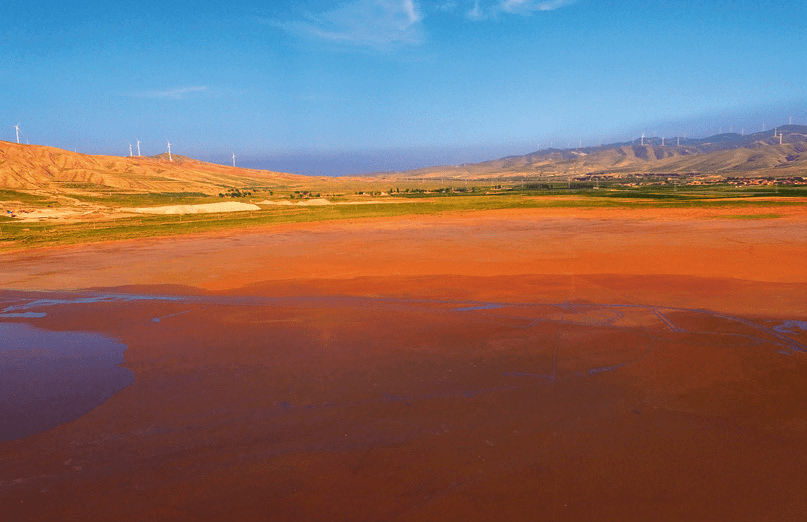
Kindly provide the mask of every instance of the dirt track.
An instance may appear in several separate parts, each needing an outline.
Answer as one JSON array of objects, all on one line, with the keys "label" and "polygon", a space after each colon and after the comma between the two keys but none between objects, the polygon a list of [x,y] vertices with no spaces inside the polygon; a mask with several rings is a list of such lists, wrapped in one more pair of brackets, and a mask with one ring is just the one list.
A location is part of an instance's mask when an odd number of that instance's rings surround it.
[{"label": "dirt track", "polygon": [[[211,235],[57,249],[0,256],[0,301],[48,315],[24,321],[46,329],[103,332],[126,344],[125,365],[135,373],[135,382],[85,416],[38,435],[0,444],[0,510],[16,520],[42,519],[441,520],[798,520],[807,509],[805,468],[807,333],[790,321],[807,321],[807,274],[802,265],[807,246],[807,212],[777,209],[778,219],[718,219],[708,211],[514,211],[285,226],[242,235]],[[50,290],[58,302],[37,304],[31,290]],[[174,295],[174,300],[153,300],[154,295]],[[88,287],[117,294],[97,296]]]}]

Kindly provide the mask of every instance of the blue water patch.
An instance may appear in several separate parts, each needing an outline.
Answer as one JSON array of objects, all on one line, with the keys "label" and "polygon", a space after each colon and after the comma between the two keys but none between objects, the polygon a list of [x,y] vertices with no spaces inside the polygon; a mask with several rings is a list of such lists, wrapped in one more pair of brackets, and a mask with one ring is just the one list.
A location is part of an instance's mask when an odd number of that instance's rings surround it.
[{"label": "blue water patch", "polygon": [[43,307],[70,304],[91,304],[105,302],[121,302],[144,301],[177,301],[188,300],[191,298],[176,296],[150,295],[126,294],[96,294],[88,296],[63,299],[51,298],[39,299],[27,302],[23,304],[9,306],[0,311],[3,314],[17,311]]},{"label": "blue water patch", "polygon": [[803,331],[807,331],[807,321],[793,320],[789,320],[773,328],[776,332],[781,333],[796,333],[797,328]]},{"label": "blue water patch", "polygon": [[120,390],[134,382],[134,373],[120,366],[124,361],[123,353],[127,346],[104,335],[84,332],[52,332],[21,323],[0,323],[0,425],[0,441],[17,439],[48,430],[60,424],[79,418],[107,400]]},{"label": "blue water patch", "polygon": [[625,365],[623,364],[616,365],[605,367],[598,367],[587,370],[588,375],[594,375],[605,372],[611,372],[615,371]]},{"label": "blue water patch", "polygon": [[483,310],[501,308],[505,305],[497,304],[484,304],[480,305],[472,306],[468,307],[454,308],[453,311],[461,312],[468,311]]},{"label": "blue water patch", "polygon": [[158,323],[163,319],[169,318],[188,313],[191,311],[189,310],[185,310],[187,311],[184,311],[168,315],[160,317],[153,318],[152,321],[156,323]]},{"label": "blue water patch", "polygon": [[549,380],[555,380],[551,375],[539,374],[535,373],[515,372],[503,372],[502,376],[511,377],[532,377],[544,379]]}]

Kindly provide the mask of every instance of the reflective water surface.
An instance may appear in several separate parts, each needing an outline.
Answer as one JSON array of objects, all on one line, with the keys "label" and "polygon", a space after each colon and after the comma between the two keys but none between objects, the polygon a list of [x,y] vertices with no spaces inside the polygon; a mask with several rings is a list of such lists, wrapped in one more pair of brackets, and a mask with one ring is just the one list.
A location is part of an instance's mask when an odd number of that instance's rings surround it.
[{"label": "reflective water surface", "polygon": [[120,366],[124,361],[123,354],[126,346],[106,336],[83,332],[52,332],[21,323],[0,323],[0,441],[18,439],[53,428],[59,424],[79,418],[107,400],[117,392],[134,382],[134,373]]}]

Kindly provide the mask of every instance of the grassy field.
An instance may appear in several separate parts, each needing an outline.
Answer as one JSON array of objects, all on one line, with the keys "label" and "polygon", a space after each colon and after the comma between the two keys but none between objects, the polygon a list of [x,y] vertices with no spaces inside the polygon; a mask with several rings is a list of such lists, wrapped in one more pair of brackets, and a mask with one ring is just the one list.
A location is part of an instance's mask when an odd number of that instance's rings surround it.
[{"label": "grassy field", "polygon": [[[600,186],[599,190],[578,184],[570,189],[559,185],[534,188],[529,186],[432,188],[429,192],[395,192],[391,195],[373,196],[351,194],[327,195],[330,200],[357,203],[371,199],[378,204],[356,204],[317,206],[269,206],[260,211],[211,214],[169,215],[148,215],[71,223],[23,222],[4,216],[0,217],[0,251],[137,238],[178,235],[218,230],[241,230],[278,224],[487,210],[537,208],[698,208],[737,209],[739,213],[721,216],[730,219],[773,219],[779,217],[770,207],[805,206],[801,199],[807,197],[807,187],[779,188],[767,187],[741,188],[718,186],[671,187],[667,186],[636,187]],[[257,191],[248,198],[231,199],[192,193],[118,194],[106,196],[84,196],[84,200],[103,204],[112,208],[206,203],[226,201],[260,201],[269,197],[269,193]],[[0,197],[43,207],[52,202],[47,198],[3,190]],[[289,199],[288,195],[274,195],[272,199]],[[766,212],[752,212],[764,208]],[[774,201],[763,198],[777,197]]]}]

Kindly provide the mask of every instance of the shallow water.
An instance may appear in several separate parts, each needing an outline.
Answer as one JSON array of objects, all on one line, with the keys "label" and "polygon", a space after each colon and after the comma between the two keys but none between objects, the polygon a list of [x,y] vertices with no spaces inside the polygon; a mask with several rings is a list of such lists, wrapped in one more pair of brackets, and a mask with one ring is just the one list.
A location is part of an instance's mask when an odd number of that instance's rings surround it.
[{"label": "shallow water", "polygon": [[50,429],[60,424],[79,418],[107,400],[120,390],[134,382],[134,373],[120,366],[124,361],[123,352],[126,346],[104,335],[82,332],[52,332],[21,323],[0,323],[0,441],[18,439]]}]

